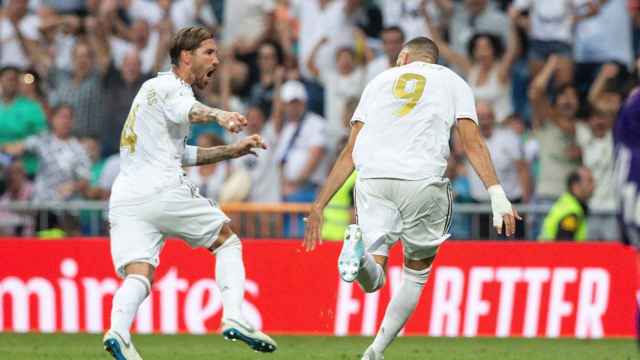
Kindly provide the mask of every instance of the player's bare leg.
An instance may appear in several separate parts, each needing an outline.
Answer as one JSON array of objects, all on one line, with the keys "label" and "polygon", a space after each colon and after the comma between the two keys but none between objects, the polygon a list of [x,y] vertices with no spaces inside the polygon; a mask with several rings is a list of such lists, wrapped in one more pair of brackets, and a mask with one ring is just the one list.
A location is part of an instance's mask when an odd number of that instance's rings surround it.
[{"label": "player's bare leg", "polygon": [[219,234],[218,238],[209,249],[216,257],[215,277],[220,290],[223,306],[222,331],[224,337],[231,340],[239,340],[244,342],[256,351],[265,352],[272,352],[276,350],[277,346],[276,342],[268,336],[260,331],[255,329],[244,320],[241,311],[244,296],[245,284],[245,271],[242,256],[242,248],[240,240],[228,225],[224,225]]},{"label": "player's bare leg", "polygon": [[117,360],[142,360],[131,341],[130,328],[139,307],[144,300],[150,293],[155,268],[150,264],[142,262],[135,262],[127,265],[124,269],[126,276],[123,282],[115,294],[113,299],[111,315],[111,326],[103,338],[103,344],[106,350]]},{"label": "player's bare leg", "polygon": [[403,279],[399,289],[393,296],[387,308],[380,328],[376,336],[372,345],[368,348],[363,356],[362,360],[379,360],[383,359],[383,353],[404,326],[415,308],[428,278],[435,256],[425,259],[417,260],[405,259],[403,270]]}]

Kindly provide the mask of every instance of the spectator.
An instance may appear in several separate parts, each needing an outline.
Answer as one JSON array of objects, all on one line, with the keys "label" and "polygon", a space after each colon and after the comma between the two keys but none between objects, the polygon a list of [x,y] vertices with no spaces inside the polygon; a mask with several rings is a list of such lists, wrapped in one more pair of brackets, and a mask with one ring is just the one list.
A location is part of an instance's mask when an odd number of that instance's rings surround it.
[{"label": "spectator", "polygon": [[273,122],[266,122],[266,106],[259,104],[251,104],[248,109],[246,117],[248,122],[247,127],[243,134],[238,136],[243,138],[249,134],[260,134],[264,143],[267,145],[267,149],[256,149],[257,156],[247,156],[232,160],[232,163],[235,167],[244,169],[250,176],[252,186],[247,201],[251,202],[266,203],[276,203],[282,201],[281,190],[281,183],[279,165],[275,156],[275,152],[278,145],[278,137]]},{"label": "spectator", "polygon": [[[207,198],[218,201],[220,197],[220,192],[223,185],[231,173],[230,161],[223,161],[218,163],[208,165],[189,167],[186,171],[188,179],[196,186],[200,189],[200,194]],[[225,145],[222,139],[212,134],[204,133],[199,136],[196,143],[197,147],[212,147]]]},{"label": "spectator", "polygon": [[632,32],[631,18],[627,9],[628,0],[617,0],[593,1],[594,6],[599,7],[603,3],[599,12],[594,16],[578,23],[575,32],[575,43],[574,56],[576,63],[576,79],[578,83],[589,84],[593,81],[599,67],[608,62],[616,62],[629,67],[633,63]]},{"label": "spectator", "polygon": [[[160,38],[161,36],[159,31],[152,30],[149,24],[146,20],[140,19],[133,23],[127,35],[127,41],[117,37],[113,36],[109,39],[111,54],[114,63],[117,68],[122,68],[126,55],[133,51],[137,51],[141,64],[141,69],[143,73],[151,73],[159,70],[165,57],[159,58]],[[166,32],[171,30],[161,27],[162,31]]]},{"label": "spectator", "polygon": [[509,22],[507,16],[497,8],[488,0],[465,0],[461,2],[457,2],[452,12],[445,12],[444,15],[451,15],[444,19],[442,23],[448,24],[450,44],[453,50],[463,54],[470,40],[476,33],[489,33],[500,37],[503,43],[506,43],[509,30]]},{"label": "spectator", "polygon": [[53,90],[49,98],[51,105],[57,107],[63,103],[67,103],[72,106],[75,117],[73,132],[77,136],[82,136],[99,133],[102,129],[104,113],[104,93],[101,79],[105,69],[96,65],[96,53],[87,41],[77,41],[73,51],[74,57],[73,61],[74,65],[71,74],[55,67],[50,69],[48,77]]},{"label": "spectator", "polygon": [[40,20],[37,15],[28,14],[27,0],[7,0],[4,6],[0,8],[0,67],[11,66],[24,69],[31,65],[37,52],[36,43],[39,37],[39,32]]},{"label": "spectator", "polygon": [[425,0],[384,0],[382,5],[385,27],[398,27],[405,34],[407,39],[412,39],[419,36],[425,36],[430,37],[431,33],[429,28],[425,23],[423,16],[424,12],[428,12],[433,20],[437,21],[442,13],[447,15],[443,17],[450,17],[453,10],[453,2],[449,0],[423,1]]},{"label": "spectator", "polygon": [[270,115],[271,111],[271,105],[273,101],[273,95],[276,70],[278,66],[282,65],[283,59],[282,49],[275,42],[265,42],[258,48],[258,57],[259,81],[252,86],[250,100],[253,103],[260,103],[267,104],[267,115]]},{"label": "spectator", "polygon": [[119,147],[120,133],[126,119],[131,106],[132,100],[144,82],[150,78],[149,74],[142,73],[141,64],[137,51],[133,50],[125,56],[121,69],[119,70],[111,63],[103,79],[103,83],[105,96],[105,107],[109,112],[108,120],[104,121],[101,137],[103,147],[103,153],[109,155],[119,152]]},{"label": "spectator", "polygon": [[[14,67],[6,67],[0,70],[0,146],[12,142],[21,141],[28,137],[39,133],[46,129],[46,123],[45,116],[41,107],[38,103],[24,96],[19,93],[19,70]],[[27,174],[34,175],[37,167],[37,162],[34,157],[26,157],[24,164]]]},{"label": "spectator", "polygon": [[578,106],[577,90],[571,85],[566,84],[557,89],[553,103],[550,103],[545,93],[552,76],[559,71],[559,58],[552,54],[542,70],[532,82],[529,93],[529,97],[532,104],[534,127],[534,135],[539,143],[539,174],[535,192],[538,202],[542,204],[550,204],[563,194],[564,189],[562,185],[567,176],[580,164],[580,150],[576,145],[574,136],[576,119],[576,113]]},{"label": "spectator", "polygon": [[[77,139],[71,135],[74,113],[70,105],[63,104],[53,109],[51,123],[51,131],[38,135],[34,135],[20,143],[8,144],[3,147],[5,151],[14,155],[20,155],[26,152],[35,154],[38,158],[40,166],[36,175],[33,196],[33,200],[37,202],[63,201],[87,195],[89,190],[90,172],[91,163],[85,150]],[[36,230],[41,231],[43,236],[58,236],[67,232],[74,232],[79,228],[75,217],[50,211],[43,213],[36,224]]]},{"label": "spectator", "polygon": [[557,55],[559,70],[557,76],[558,83],[567,83],[573,81],[573,64],[572,60],[573,34],[573,26],[581,20],[596,14],[599,10],[598,1],[586,0],[558,0],[554,1],[540,0],[515,0],[513,10],[514,16],[518,16],[525,10],[529,10],[530,26],[529,35],[530,39],[528,55],[531,73],[535,76],[542,68],[547,58],[552,54]]},{"label": "spectator", "polygon": [[[361,0],[333,0],[319,16],[318,25],[316,29],[313,44],[314,49],[319,43],[323,43],[322,47],[318,50],[314,60],[317,68],[325,72],[336,71],[336,55],[339,48],[354,47],[355,41],[354,35],[359,13],[361,9]],[[306,63],[301,63],[301,66],[308,64],[309,58]]]},{"label": "spectator", "polygon": [[283,114],[274,113],[274,126],[280,137],[276,151],[276,158],[281,168],[282,192],[284,202],[313,202],[319,185],[323,181],[326,174],[320,165],[325,155],[325,149],[327,141],[325,120],[316,114],[306,111],[307,94],[303,84],[297,81],[287,81],[282,87],[280,96],[283,103]]},{"label": "spectator", "polygon": [[0,227],[0,235],[17,236],[31,236],[34,232],[34,225],[32,216],[4,209],[6,206],[15,201],[27,201],[31,199],[33,189],[33,185],[28,179],[24,166],[20,160],[14,160],[5,170],[7,177],[7,189],[0,198]]},{"label": "spectator", "polygon": [[269,38],[274,28],[273,20],[273,13],[275,9],[275,5],[274,0],[256,0],[249,2],[225,0],[224,17],[223,45],[233,49],[240,57],[255,56],[256,51],[262,42]]},{"label": "spectator", "polygon": [[54,108],[51,123],[51,131],[37,135],[32,135],[21,142],[4,145],[4,150],[9,153],[18,156],[26,152],[36,154],[40,164],[35,181],[33,200],[38,201],[46,201],[67,200],[85,193],[88,188],[90,179],[91,163],[87,153],[78,140],[72,136],[71,130],[73,126],[74,116],[73,110],[70,105],[63,104]]},{"label": "spectator", "polygon": [[[447,175],[451,182],[455,203],[472,203],[473,201],[471,193],[469,178],[467,170],[466,161],[458,155],[449,156]],[[471,219],[469,215],[461,214],[455,211],[452,218],[452,223],[450,231],[452,238],[457,239],[471,239]]]},{"label": "spectator", "polygon": [[[313,48],[317,42],[316,34],[321,26],[322,13],[325,11],[332,0],[292,0],[291,5],[293,14],[298,20],[300,25],[299,34],[297,45],[297,59],[299,64],[306,64],[309,56]],[[312,77],[306,66],[302,66],[301,72],[306,79]]]},{"label": "spectator", "polygon": [[617,199],[613,176],[614,166],[612,127],[616,114],[594,108],[587,124],[581,123],[576,123],[576,140],[582,151],[583,164],[592,172],[595,182],[593,196],[589,202],[589,210],[611,213],[610,215],[592,214],[588,216],[588,224],[587,239],[592,240],[618,240],[619,236],[617,220],[613,214],[616,208]]},{"label": "spectator", "polygon": [[336,53],[336,72],[330,68],[319,68],[316,64],[316,57],[320,48],[328,42],[328,38],[323,38],[316,46],[312,52],[309,59],[308,67],[312,75],[318,78],[325,89],[324,96],[324,113],[327,120],[327,147],[330,153],[336,151],[338,142],[347,132],[342,122],[346,100],[350,97],[358,97],[364,89],[365,83],[365,71],[360,67],[355,65],[355,54],[354,49],[347,47],[338,49]]},{"label": "spectator", "polygon": [[505,53],[500,37],[489,33],[476,33],[469,41],[467,48],[467,55],[457,52],[448,46],[437,29],[432,29],[433,39],[438,45],[444,59],[458,70],[468,81],[473,90],[476,100],[489,102],[493,107],[497,122],[501,123],[512,113],[511,86],[511,71],[520,51],[519,41],[515,23],[511,22],[508,45]]},{"label": "spectator", "polygon": [[594,185],[592,174],[587,167],[581,167],[571,172],[567,180],[567,191],[555,203],[544,220],[543,229],[539,240],[546,241],[558,241],[562,240],[569,241],[584,241],[587,237],[587,224],[588,208],[587,203],[593,193]]},{"label": "spectator", "polygon": [[[495,128],[495,117],[491,105],[485,102],[478,102],[477,111],[480,132],[484,138],[494,164],[496,172],[507,196],[511,202],[515,204],[529,202],[529,168],[524,156],[524,147],[522,141],[514,131],[507,127]],[[490,199],[483,183],[472,168],[471,164],[467,162],[466,167],[469,180],[471,196],[475,202],[488,204]],[[489,231],[492,227],[491,216],[489,214],[481,216],[480,227],[480,238],[490,238]],[[524,222],[517,222],[515,238],[524,238]]]},{"label": "spectator", "polygon": [[394,66],[405,41],[405,35],[401,28],[397,26],[391,26],[383,29],[381,35],[383,51],[384,53],[367,64],[366,71],[367,82],[371,81],[376,76],[380,73]]}]

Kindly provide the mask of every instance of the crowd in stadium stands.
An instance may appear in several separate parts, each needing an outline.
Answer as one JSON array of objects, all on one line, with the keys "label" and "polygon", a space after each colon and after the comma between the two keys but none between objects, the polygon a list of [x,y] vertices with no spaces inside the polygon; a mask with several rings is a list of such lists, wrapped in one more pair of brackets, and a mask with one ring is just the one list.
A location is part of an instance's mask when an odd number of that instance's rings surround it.
[{"label": "crowd in stadium stands", "polygon": [[[0,205],[16,200],[61,201],[76,199],[106,200],[117,172],[120,131],[127,117],[132,99],[143,82],[170,66],[167,51],[172,34],[182,26],[204,25],[217,33],[221,64],[209,88],[196,94],[204,104],[244,113],[249,123],[246,133],[260,133],[270,147],[256,156],[186,170],[187,176],[200,187],[202,194],[218,201],[284,202],[311,202],[348,135],[348,121],[368,80],[393,65],[404,41],[424,34],[440,45],[441,63],[451,67],[468,81],[475,93],[481,133],[485,138],[506,193],[513,203],[552,204],[586,178],[593,178],[592,190],[581,186],[579,203],[597,212],[588,218],[587,239],[618,239],[614,217],[598,213],[616,210],[611,127],[630,89],[637,83],[640,64],[640,0],[121,0],[4,0],[0,9],[0,167]],[[448,175],[453,183],[457,202],[488,203],[488,194],[464,157],[464,151],[454,133]],[[238,138],[214,124],[193,126],[189,142],[207,147],[230,142]],[[38,222],[23,214],[0,209],[0,223],[7,225],[0,233],[29,235],[38,230]],[[250,191],[242,199],[223,191],[230,181],[250,181]],[[470,237],[468,219],[460,216],[454,222],[453,237]],[[581,227],[565,219],[561,227]]]}]

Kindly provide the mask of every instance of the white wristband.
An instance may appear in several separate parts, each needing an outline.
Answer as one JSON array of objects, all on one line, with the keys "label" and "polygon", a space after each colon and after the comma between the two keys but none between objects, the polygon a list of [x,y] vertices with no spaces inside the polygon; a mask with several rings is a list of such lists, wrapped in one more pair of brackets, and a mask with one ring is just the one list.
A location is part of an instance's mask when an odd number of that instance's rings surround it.
[{"label": "white wristband", "polygon": [[503,220],[503,216],[512,213],[512,207],[501,185],[497,184],[496,185],[490,186],[487,190],[490,196],[491,201],[491,205],[493,217],[493,225],[496,227],[501,227]]},{"label": "white wristband", "polygon": [[196,165],[198,148],[197,146],[186,145],[182,157],[182,165],[185,166],[192,166]]}]

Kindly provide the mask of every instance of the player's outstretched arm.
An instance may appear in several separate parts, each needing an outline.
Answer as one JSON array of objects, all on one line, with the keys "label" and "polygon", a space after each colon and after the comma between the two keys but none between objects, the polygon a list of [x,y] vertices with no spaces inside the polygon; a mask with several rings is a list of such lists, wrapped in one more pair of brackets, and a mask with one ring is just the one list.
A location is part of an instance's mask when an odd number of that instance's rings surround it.
[{"label": "player's outstretched arm", "polygon": [[507,198],[498,180],[490,155],[489,151],[476,123],[472,119],[458,119],[456,130],[461,139],[467,156],[474,169],[484,184],[491,197],[491,203],[493,215],[493,224],[498,234],[502,234],[502,226],[504,221],[505,227],[505,235],[510,236],[514,234],[515,230],[515,219],[521,219],[516,210],[512,208],[511,204]]},{"label": "player's outstretched arm", "polygon": [[332,169],[317,197],[311,208],[309,215],[306,220],[306,225],[304,239],[304,246],[307,251],[313,251],[316,246],[322,242],[321,233],[324,209],[334,195],[344,183],[354,170],[354,164],[352,156],[353,149],[357,136],[363,125],[363,122],[355,122],[352,126],[350,135],[347,143],[334,164]]},{"label": "player's outstretched arm", "polygon": [[229,112],[207,106],[198,102],[196,102],[192,107],[189,113],[189,121],[192,123],[199,123],[216,122],[226,129],[234,133],[240,132],[247,124],[246,118],[242,115],[236,112]]},{"label": "player's outstretched arm", "polygon": [[233,144],[206,148],[204,147],[187,146],[182,160],[182,166],[195,166],[211,164],[239,157],[250,154],[257,156],[255,149],[267,149],[260,135],[255,134]]}]

